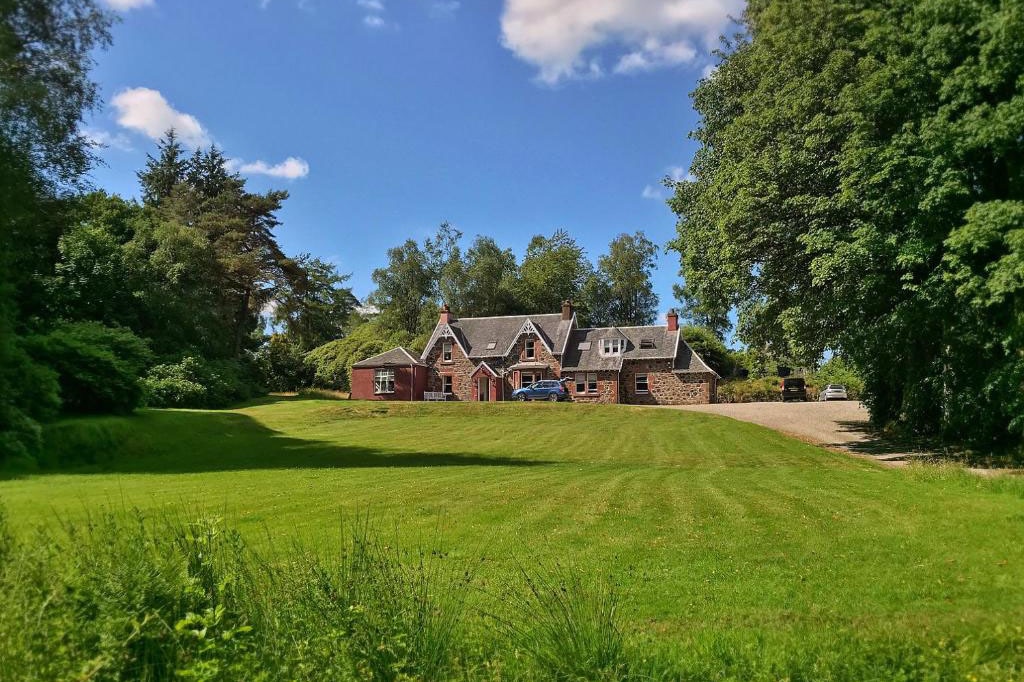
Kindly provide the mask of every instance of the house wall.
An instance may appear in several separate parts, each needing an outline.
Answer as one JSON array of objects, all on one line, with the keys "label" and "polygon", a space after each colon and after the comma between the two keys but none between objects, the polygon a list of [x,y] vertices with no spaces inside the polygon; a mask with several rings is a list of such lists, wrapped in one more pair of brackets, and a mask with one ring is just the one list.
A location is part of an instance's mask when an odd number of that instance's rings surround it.
[{"label": "house wall", "polygon": [[575,379],[577,375],[586,375],[588,372],[577,372],[569,370],[565,372],[564,377],[571,378],[569,385],[573,401],[582,403],[611,404],[620,402],[619,377],[618,372],[612,371],[602,371],[596,372],[597,376],[598,389],[597,393],[576,393]]},{"label": "house wall", "polygon": [[414,368],[408,366],[404,367],[395,367],[395,393],[376,395],[374,391],[374,380],[375,368],[360,367],[352,369],[351,378],[351,398],[361,400],[373,400],[380,401],[384,400],[399,401],[422,400],[423,396],[423,386],[426,378],[427,368],[421,367],[415,367],[416,378],[413,377]]},{"label": "house wall", "polygon": [[[665,405],[706,404],[715,401],[716,385],[716,376],[710,373],[697,373],[677,374],[672,372],[672,360],[625,361],[620,377],[622,402],[633,404],[660,404]],[[649,394],[637,394],[635,387],[636,374],[648,374]]]},{"label": "house wall", "polygon": [[[538,336],[524,333],[516,342],[511,351],[504,359],[504,366],[509,367],[521,362],[537,362],[546,364],[548,369],[543,372],[542,379],[558,379],[561,375],[561,365],[559,361],[544,345]],[[504,378],[506,396],[511,397],[512,391],[519,387],[520,372],[508,372]],[[526,358],[526,339],[533,339],[535,353],[533,358]]]},{"label": "house wall", "polygon": [[443,388],[443,376],[452,375],[452,394],[449,399],[463,401],[469,401],[473,400],[474,389],[471,377],[478,363],[471,360],[464,354],[458,343],[452,340],[452,360],[448,362],[443,362],[443,344],[449,339],[439,339],[435,344],[424,361],[427,365],[426,390],[430,392],[441,392]]}]

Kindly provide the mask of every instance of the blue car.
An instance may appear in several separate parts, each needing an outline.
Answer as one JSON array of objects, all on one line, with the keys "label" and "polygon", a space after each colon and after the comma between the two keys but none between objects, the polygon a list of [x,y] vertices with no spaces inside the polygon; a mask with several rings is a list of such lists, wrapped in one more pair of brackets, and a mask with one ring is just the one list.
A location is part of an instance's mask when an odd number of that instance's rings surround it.
[{"label": "blue car", "polygon": [[512,398],[519,401],[524,402],[528,400],[547,400],[553,402],[569,399],[569,394],[562,382],[555,380],[543,380],[515,390],[512,394]]}]

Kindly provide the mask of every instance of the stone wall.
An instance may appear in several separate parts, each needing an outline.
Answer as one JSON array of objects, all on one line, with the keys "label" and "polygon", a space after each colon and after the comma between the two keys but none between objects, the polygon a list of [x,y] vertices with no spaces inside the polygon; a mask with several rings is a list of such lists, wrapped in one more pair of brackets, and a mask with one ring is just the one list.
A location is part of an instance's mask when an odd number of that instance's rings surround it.
[{"label": "stone wall", "polygon": [[[670,405],[703,404],[714,402],[715,398],[716,376],[710,373],[693,373],[679,374],[672,372],[672,360],[667,360],[625,361],[620,377],[620,392],[623,402],[631,404],[651,404]],[[637,374],[647,374],[648,380],[649,392],[645,394],[636,392],[635,378]]]},{"label": "stone wall", "polygon": [[[516,341],[511,351],[503,360],[502,367],[510,367],[521,362],[533,362],[545,364],[548,369],[543,371],[542,379],[558,379],[561,375],[561,366],[559,360],[551,354],[536,335],[524,334]],[[505,399],[511,399],[511,393],[518,387],[515,372],[509,370],[504,378]],[[531,337],[534,341],[534,358],[525,358],[525,341]]]},{"label": "stone wall", "polygon": [[[437,341],[425,359],[428,374],[426,392],[441,392],[443,388],[443,375],[452,375],[452,394],[448,399],[464,401],[471,401],[473,397],[473,383],[471,377],[478,363],[471,360],[464,354],[458,343],[451,339],[442,338]],[[445,342],[452,342],[452,359],[449,363],[442,360],[443,346]]]},{"label": "stone wall", "polygon": [[595,373],[566,371],[565,376],[572,379],[568,386],[574,402],[589,403],[611,404],[618,403],[620,394],[618,379],[618,373],[614,371],[596,371],[598,387],[597,393],[576,393],[575,376]]}]

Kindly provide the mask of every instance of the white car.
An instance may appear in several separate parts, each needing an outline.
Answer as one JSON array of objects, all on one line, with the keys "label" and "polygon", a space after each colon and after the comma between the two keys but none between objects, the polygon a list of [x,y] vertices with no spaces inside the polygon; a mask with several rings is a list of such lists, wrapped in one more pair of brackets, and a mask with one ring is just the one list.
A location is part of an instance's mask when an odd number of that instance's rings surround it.
[{"label": "white car", "polygon": [[819,401],[840,400],[847,400],[848,398],[846,387],[840,384],[830,384],[825,387],[819,395]]}]

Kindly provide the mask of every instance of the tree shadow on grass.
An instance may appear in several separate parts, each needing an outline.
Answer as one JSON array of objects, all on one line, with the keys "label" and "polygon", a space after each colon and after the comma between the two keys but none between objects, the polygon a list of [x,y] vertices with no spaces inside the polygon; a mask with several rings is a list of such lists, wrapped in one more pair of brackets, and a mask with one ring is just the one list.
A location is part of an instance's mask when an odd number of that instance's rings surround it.
[{"label": "tree shadow on grass", "polygon": [[861,434],[861,440],[836,445],[855,453],[871,456],[881,460],[894,461],[914,459],[916,460],[938,458],[952,454],[937,443],[906,437],[900,437],[882,432],[866,420],[845,420],[836,423],[845,432]]},{"label": "tree shadow on grass", "polygon": [[[549,461],[489,456],[459,450],[457,443],[423,443],[423,451],[389,449],[384,442],[379,448],[297,438],[272,429],[247,415],[234,412],[161,410],[144,412],[134,416],[67,420],[47,427],[45,451],[38,470],[6,473],[2,478],[13,478],[28,474],[151,473],[155,474],[287,469],[421,468],[466,466],[529,467],[553,464]],[[386,432],[382,432],[381,441],[386,440]]]}]

